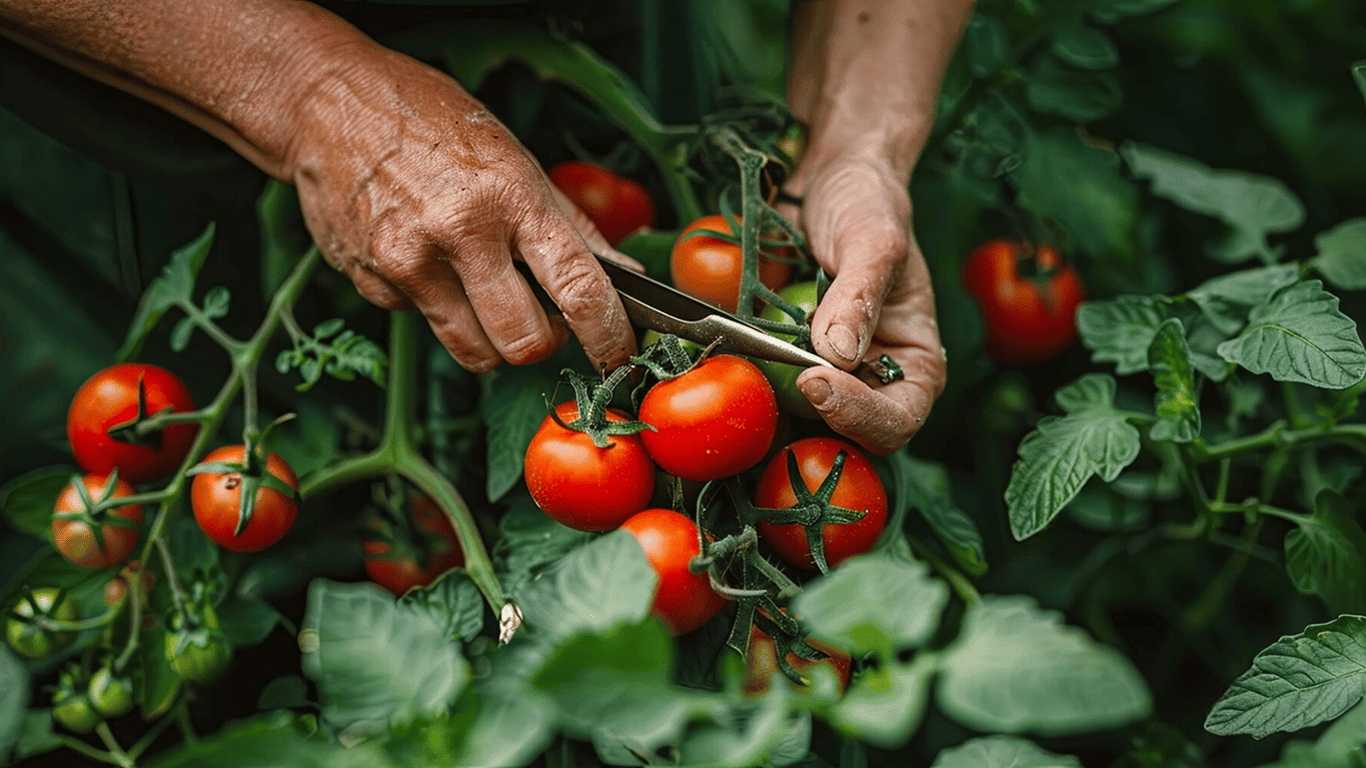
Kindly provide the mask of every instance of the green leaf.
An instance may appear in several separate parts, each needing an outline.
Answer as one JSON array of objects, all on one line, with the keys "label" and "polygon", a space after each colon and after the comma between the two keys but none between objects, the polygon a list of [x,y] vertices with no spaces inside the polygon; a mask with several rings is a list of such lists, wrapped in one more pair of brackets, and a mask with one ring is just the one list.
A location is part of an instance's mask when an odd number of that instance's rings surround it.
[{"label": "green leaf", "polygon": [[1260,768],[1359,768],[1366,763],[1366,705],[1358,704],[1336,720],[1313,742],[1294,740],[1287,742],[1280,759],[1273,764],[1264,765]]},{"label": "green leaf", "polygon": [[463,570],[454,570],[442,575],[434,582],[426,586],[411,590],[400,599],[400,603],[424,610],[442,627],[451,640],[472,641],[482,631],[484,623],[484,602],[478,588]]},{"label": "green leaf", "polygon": [[1094,642],[1081,629],[1065,626],[1059,613],[1041,610],[1030,597],[987,595],[967,609],[959,638],[944,653],[935,699],[942,710],[963,725],[982,731],[1001,733],[1033,732],[1048,736],[1072,735],[1116,727],[1147,717],[1153,704],[1145,682],[1130,661],[1115,649]]},{"label": "green leaf", "polygon": [[746,704],[715,712],[711,721],[692,726],[679,746],[677,764],[687,766],[709,766],[739,768],[754,766],[781,765],[774,760],[776,750],[791,747],[794,741],[809,737],[809,730],[804,730],[802,721],[794,722],[786,691],[775,689],[752,705]]},{"label": "green leaf", "polygon": [[293,768],[399,768],[400,764],[388,758],[378,741],[345,747],[321,734],[307,735],[299,716],[284,710],[276,710],[247,720],[230,723],[217,732],[158,755],[154,761],[148,763],[149,768],[279,768],[284,765]]},{"label": "green leaf", "polygon": [[1299,267],[1293,264],[1269,266],[1239,271],[1212,279],[1189,291],[1185,296],[1197,304],[1206,318],[1223,333],[1229,335],[1235,334],[1245,326],[1251,309],[1266,302],[1279,291],[1299,281]]},{"label": "green leaf", "polygon": [[1055,114],[1080,123],[1092,122],[1108,115],[1122,103],[1123,91],[1114,75],[1104,72],[1078,70],[1064,64],[1052,55],[1040,58],[1027,80],[1026,93],[1029,105],[1037,111]]},{"label": "green leaf", "polygon": [[929,576],[927,566],[880,555],[864,555],[847,560],[837,569],[809,583],[793,602],[793,610],[801,616],[813,635],[834,646],[853,653],[876,652],[887,658],[899,649],[919,647],[925,643],[937,629],[949,597],[948,587],[942,582]]},{"label": "green leaf", "polygon": [[1060,27],[1052,34],[1050,51],[1065,63],[1084,69],[1104,69],[1113,67],[1119,63],[1119,53],[1109,36],[1100,30],[1079,23],[1075,25]]},{"label": "green leaf", "polygon": [[[63,743],[60,736],[53,731],[54,722],[49,710],[28,710],[21,724],[19,736],[14,746],[14,758],[20,760],[50,752],[62,747]],[[0,750],[0,759],[6,758],[4,752]]]},{"label": "green leaf", "polygon": [[915,733],[923,718],[929,699],[930,684],[940,659],[931,653],[922,652],[908,663],[892,660],[860,675],[851,683],[843,698],[833,706],[828,716],[829,722],[847,735],[883,749],[896,749],[905,745]]},{"label": "green leaf", "polygon": [[547,414],[547,398],[556,396],[559,372],[566,367],[582,368],[584,357],[575,345],[569,345],[546,361],[526,366],[504,366],[481,378],[480,413],[487,427],[487,489],[490,501],[500,499],[519,482],[522,476],[526,451],[538,427]]},{"label": "green leaf", "polygon": [[223,286],[216,286],[208,291],[203,300],[202,311],[207,317],[215,319],[228,315],[230,304],[230,290]]},{"label": "green leaf", "polygon": [[1323,290],[1321,281],[1311,280],[1293,286],[1253,309],[1249,316],[1249,324],[1240,335],[1219,345],[1217,351],[1224,360],[1237,364],[1254,373],[1265,373],[1280,381],[1297,382],[1328,389],[1343,389],[1359,381],[1366,373],[1366,353],[1353,320],[1339,311],[1337,298]]},{"label": "green leaf", "polygon": [[1114,362],[1117,375],[1127,375],[1147,370],[1149,349],[1159,327],[1168,317],[1165,304],[1159,304],[1152,296],[1122,295],[1110,300],[1085,302],[1077,311],[1077,324],[1082,344],[1092,351],[1092,363]]},{"label": "green leaf", "polygon": [[1008,34],[1004,24],[1000,18],[979,13],[974,13],[964,34],[964,49],[966,53],[969,68],[975,78],[985,78],[993,74],[1010,61],[1010,55]]},{"label": "green leaf", "polygon": [[[400,765],[501,766],[529,765],[555,735],[555,707],[541,697],[531,696],[520,690],[515,696],[495,696],[470,688],[462,695],[440,733],[442,746],[449,745],[450,753],[446,760],[439,763],[433,760],[400,760]],[[429,749],[437,739],[429,736],[419,741]]]},{"label": "green leaf", "polygon": [[1097,18],[1108,23],[1112,23],[1124,16],[1147,14],[1173,4],[1177,0],[1100,0],[1100,2],[1093,3],[1090,12]]},{"label": "green leaf", "polygon": [[168,633],[164,622],[160,622],[148,630],[143,632],[141,637],[142,683],[139,689],[139,707],[143,718],[149,721],[159,717],[168,711],[178,696],[182,687],[182,679],[170,664],[164,649]]},{"label": "green leaf", "polygon": [[551,638],[561,638],[580,633],[605,632],[619,625],[639,622],[649,614],[658,578],[639,543],[629,532],[618,530],[592,540],[570,552],[513,598],[522,607],[526,629]]},{"label": "green leaf", "polygon": [[10,650],[8,646],[0,646],[0,679],[6,682],[0,689],[0,762],[8,764],[11,752],[19,742],[25,722],[30,691],[28,671],[23,664]]},{"label": "green leaf", "polygon": [[308,690],[306,681],[298,675],[286,675],[272,680],[264,687],[258,699],[257,706],[258,710],[291,709],[308,707],[312,704],[307,695]]},{"label": "green leaf", "polygon": [[1112,487],[1093,478],[1066,507],[1066,512],[1070,520],[1085,528],[1108,533],[1133,533],[1146,529],[1150,514],[1150,506],[1145,502],[1130,498],[1115,491]]},{"label": "green leaf", "polygon": [[1082,768],[1082,763],[1075,757],[1051,753],[1024,739],[1006,735],[996,735],[975,738],[956,747],[942,751],[930,768]]},{"label": "green leaf", "polygon": [[194,282],[212,247],[216,226],[211,222],[204,232],[195,240],[175,251],[160,276],[149,285],[142,297],[122,346],[117,355],[121,361],[136,358],[145,340],[168,309],[180,303],[193,303]]},{"label": "green leaf", "polygon": [[1160,327],[1149,351],[1149,365],[1157,391],[1155,395],[1155,411],[1158,419],[1148,434],[1151,439],[1187,443],[1199,437],[1201,429],[1201,418],[1193,368],[1190,361],[1183,326],[1180,320],[1174,318],[1167,321]]},{"label": "green leaf", "polygon": [[342,442],[341,429],[337,419],[316,399],[300,399],[294,403],[295,419],[271,431],[269,438],[269,449],[287,461],[299,477],[303,477],[330,464],[339,457]]},{"label": "green leaf", "polygon": [[1018,541],[1041,531],[1078,493],[1090,477],[1097,475],[1109,483],[1137,457],[1140,447],[1139,431],[1127,421],[1128,415],[1113,406],[1115,383],[1112,377],[1102,374],[1088,374],[1056,392],[1056,400],[1067,413],[1064,417],[1044,417],[1019,446],[1019,461],[1015,464],[1005,495],[1013,534]]},{"label": "green leaf", "polygon": [[1217,218],[1235,229],[1233,245],[1216,254],[1226,261],[1238,261],[1257,256],[1271,261],[1276,256],[1266,242],[1266,234],[1289,232],[1301,226],[1305,218],[1304,205],[1286,185],[1274,178],[1233,170],[1214,170],[1196,160],[1138,143],[1126,142],[1120,149],[1120,153],[1136,176],[1152,180],[1152,193],[1194,212]]},{"label": "green leaf", "polygon": [[1086,145],[1071,129],[1059,128],[1046,133],[1027,133],[1024,162],[1008,175],[1018,191],[1018,202],[1031,212],[1062,224],[1080,251],[1096,259],[1117,256],[1126,259],[1136,258],[1138,238],[1138,188],[1119,173],[1119,159],[1114,153]]},{"label": "green leaf", "polygon": [[962,567],[974,576],[982,576],[986,571],[985,550],[981,535],[971,517],[956,506],[953,499],[947,470],[943,465],[918,459],[905,452],[894,454],[892,465],[897,482],[895,491],[898,496],[897,504],[908,503],[919,512]]},{"label": "green leaf", "polygon": [[1356,520],[1356,506],[1346,498],[1333,490],[1323,490],[1316,497],[1314,514],[1289,533],[1285,539],[1286,571],[1300,593],[1318,595],[1333,612],[1338,614],[1366,612],[1366,534]]},{"label": "green leaf", "polygon": [[1313,241],[1318,252],[1310,263],[1328,282],[1338,288],[1350,290],[1366,290],[1366,216],[1348,220],[1317,235]]},{"label": "green leaf", "polygon": [[568,553],[594,539],[594,534],[570,529],[547,516],[538,508],[524,488],[508,496],[509,508],[500,521],[500,536],[494,547],[492,554],[500,581],[505,591],[515,599],[521,593],[525,582],[539,576],[541,571],[557,562]]},{"label": "green leaf", "polygon": [[1352,65],[1352,73],[1358,88],[1366,98],[1366,61],[1361,62],[1357,62]]},{"label": "green leaf", "polygon": [[317,578],[309,586],[307,606],[300,639],[303,672],[318,685],[323,718],[335,728],[360,733],[378,732],[389,724],[447,711],[465,685],[469,666],[442,626],[424,609],[395,601],[388,593],[371,583],[345,584]]},{"label": "green leaf", "polygon": [[256,205],[261,234],[261,282],[262,296],[268,298],[283,284],[294,267],[313,242],[304,222],[295,186],[271,178],[257,199]]},{"label": "green leaf", "polygon": [[252,598],[230,597],[218,606],[217,611],[221,629],[233,647],[245,647],[257,645],[264,641],[273,629],[285,619],[279,611],[264,601]]},{"label": "green leaf", "polygon": [[1346,615],[1327,623],[1309,626],[1299,635],[1282,637],[1255,657],[1249,670],[1239,677],[1216,703],[1205,721],[1205,729],[1217,735],[1247,734],[1259,739],[1278,732],[1292,732],[1336,718],[1358,703],[1366,690],[1366,617]]},{"label": "green leaf", "polygon": [[0,511],[16,530],[50,540],[53,511],[57,498],[72,476],[74,469],[68,466],[53,466],[36,469],[14,478],[0,487]]},{"label": "green leaf", "polygon": [[560,644],[529,682],[532,687],[547,694],[558,708],[558,720],[569,735],[590,739],[603,734],[639,749],[642,754],[653,754],[656,749],[677,739],[688,720],[706,711],[704,697],[673,685],[670,679],[673,643],[663,625],[653,621],[636,624],[617,625],[604,633],[579,635]]}]

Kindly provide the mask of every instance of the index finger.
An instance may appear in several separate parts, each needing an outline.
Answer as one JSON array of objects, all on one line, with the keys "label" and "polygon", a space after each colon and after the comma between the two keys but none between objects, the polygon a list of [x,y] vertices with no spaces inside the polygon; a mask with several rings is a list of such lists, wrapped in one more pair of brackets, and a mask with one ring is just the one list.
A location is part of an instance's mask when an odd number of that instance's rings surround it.
[{"label": "index finger", "polygon": [[524,223],[518,230],[515,245],[534,276],[561,312],[594,365],[601,369],[610,370],[626,363],[636,349],[633,329],[613,286],[581,235],[563,214],[556,211],[534,219],[534,223]]}]

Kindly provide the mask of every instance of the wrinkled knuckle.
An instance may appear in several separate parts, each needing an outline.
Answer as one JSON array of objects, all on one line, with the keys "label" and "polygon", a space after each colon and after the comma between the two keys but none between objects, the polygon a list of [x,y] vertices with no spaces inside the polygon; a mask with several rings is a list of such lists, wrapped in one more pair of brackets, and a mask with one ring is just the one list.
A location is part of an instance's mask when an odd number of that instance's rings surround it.
[{"label": "wrinkled knuckle", "polygon": [[524,365],[541,361],[553,354],[556,349],[556,340],[550,330],[534,331],[527,332],[506,342],[501,345],[502,356],[508,362],[514,365]]},{"label": "wrinkled knuckle", "polygon": [[554,276],[547,287],[553,292],[557,306],[567,317],[582,317],[603,311],[603,302],[608,290],[593,263],[579,259],[563,261],[554,267]]}]

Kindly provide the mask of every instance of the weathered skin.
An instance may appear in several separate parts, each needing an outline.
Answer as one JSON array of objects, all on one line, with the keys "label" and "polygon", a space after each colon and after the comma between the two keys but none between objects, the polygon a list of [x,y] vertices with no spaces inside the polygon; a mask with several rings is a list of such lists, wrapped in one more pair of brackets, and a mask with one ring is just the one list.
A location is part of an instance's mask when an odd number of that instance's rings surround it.
[{"label": "weathered skin", "polygon": [[[574,334],[594,362],[608,369],[624,363],[635,347],[630,325],[592,251],[631,263],[607,245],[588,219],[550,185],[538,163],[489,111],[447,75],[378,44],[338,17],[304,0],[137,0],[0,0],[0,32],[75,69],[161,106],[224,141],[268,174],[297,186],[309,229],[331,265],[348,275],[365,298],[386,309],[418,309],[458,362],[474,371],[544,359]],[[808,153],[788,186],[807,201],[792,213],[805,228],[822,265],[838,277],[813,326],[817,352],[849,369],[866,354],[888,353],[906,368],[907,380],[875,389],[849,374],[812,371],[798,382],[832,427],[876,452],[890,452],[910,439],[943,386],[944,373],[927,271],[910,232],[909,175],[927,135],[939,82],[971,8],[969,0],[818,0],[798,6],[789,91],[794,113],[812,129]],[[564,315],[546,314],[512,264],[523,259]]]}]

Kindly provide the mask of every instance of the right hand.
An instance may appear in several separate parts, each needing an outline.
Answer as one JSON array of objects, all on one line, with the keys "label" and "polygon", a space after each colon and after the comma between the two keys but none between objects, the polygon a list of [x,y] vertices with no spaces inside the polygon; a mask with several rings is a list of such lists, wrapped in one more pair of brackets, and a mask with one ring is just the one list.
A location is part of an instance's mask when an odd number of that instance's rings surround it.
[{"label": "right hand", "polygon": [[[633,331],[614,290],[592,252],[630,264],[630,259],[611,249],[587,218],[550,184],[536,160],[484,106],[446,75],[411,58],[373,45],[342,53],[345,63],[313,87],[300,103],[284,166],[287,177],[297,185],[307,226],[328,262],[349,277],[365,298],[384,309],[416,309],[424,315],[439,340],[463,367],[480,373],[502,363],[525,364],[548,357],[574,333],[595,365],[610,369],[624,363],[635,350]],[[563,314],[545,312],[512,261],[523,260]]]}]

